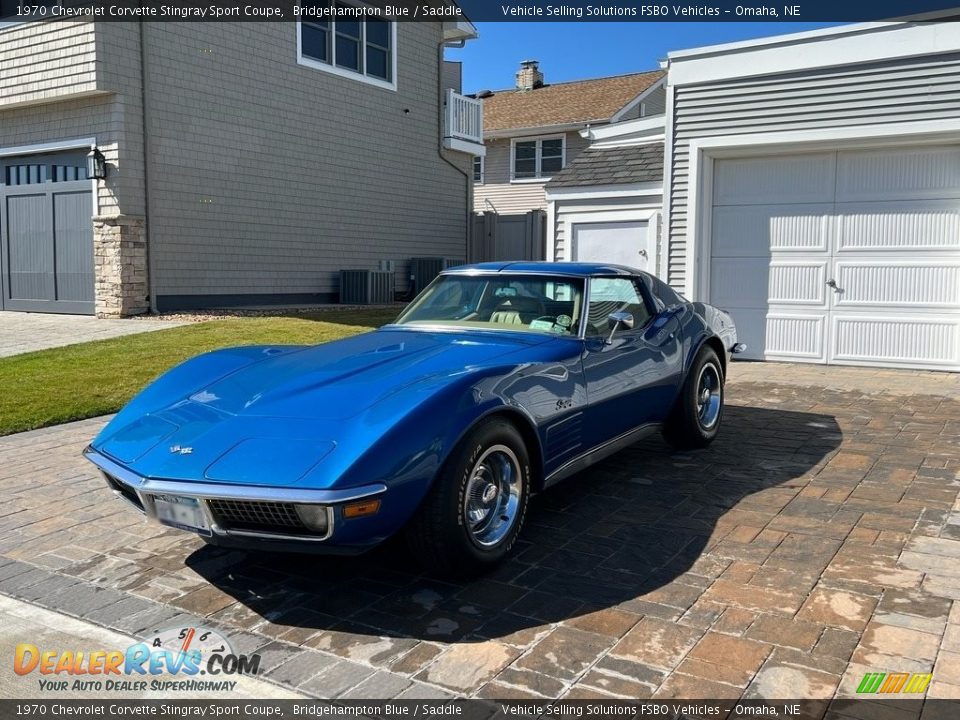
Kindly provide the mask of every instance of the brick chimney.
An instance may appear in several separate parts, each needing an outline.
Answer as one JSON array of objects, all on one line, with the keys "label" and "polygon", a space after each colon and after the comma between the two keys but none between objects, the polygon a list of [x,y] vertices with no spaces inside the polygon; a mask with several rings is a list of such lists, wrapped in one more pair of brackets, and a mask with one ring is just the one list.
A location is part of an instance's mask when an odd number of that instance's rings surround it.
[{"label": "brick chimney", "polygon": [[520,63],[520,68],[516,74],[516,88],[520,90],[531,90],[542,87],[544,83],[544,78],[543,74],[539,69],[539,63],[535,60],[525,60]]}]

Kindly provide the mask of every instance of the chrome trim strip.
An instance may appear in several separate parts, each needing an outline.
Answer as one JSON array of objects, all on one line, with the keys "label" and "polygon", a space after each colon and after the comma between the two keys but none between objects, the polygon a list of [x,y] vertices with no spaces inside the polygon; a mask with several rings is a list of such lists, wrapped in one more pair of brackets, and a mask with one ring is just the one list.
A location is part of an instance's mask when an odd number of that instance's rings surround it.
[{"label": "chrome trim strip", "polygon": [[335,504],[357,500],[381,494],[387,490],[387,486],[381,483],[339,490],[316,490],[304,488],[274,488],[244,485],[231,485],[201,482],[152,479],[141,477],[90,447],[84,449],[84,456],[106,473],[129,485],[141,494],[171,494],[189,497],[284,502],[304,504]]},{"label": "chrome trim strip", "polygon": [[543,487],[546,488],[571,476],[631,445],[656,431],[661,427],[661,423],[648,423],[628,431],[569,460],[544,479]]}]

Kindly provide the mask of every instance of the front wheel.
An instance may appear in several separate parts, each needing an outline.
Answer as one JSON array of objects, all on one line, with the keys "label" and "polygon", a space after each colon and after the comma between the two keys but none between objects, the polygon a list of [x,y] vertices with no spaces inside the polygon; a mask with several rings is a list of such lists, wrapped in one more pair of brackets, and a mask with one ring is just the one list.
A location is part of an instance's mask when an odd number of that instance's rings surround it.
[{"label": "front wheel", "polygon": [[715,351],[711,347],[704,345],[696,356],[672,411],[664,427],[664,437],[674,446],[681,449],[703,448],[710,444],[716,436],[722,420],[724,403],[724,376],[721,363]]},{"label": "front wheel", "polygon": [[451,455],[407,530],[407,538],[413,552],[429,569],[443,575],[469,575],[487,569],[501,560],[514,544],[524,521],[530,489],[529,456],[522,436],[510,422],[497,418],[484,422],[472,430]]}]

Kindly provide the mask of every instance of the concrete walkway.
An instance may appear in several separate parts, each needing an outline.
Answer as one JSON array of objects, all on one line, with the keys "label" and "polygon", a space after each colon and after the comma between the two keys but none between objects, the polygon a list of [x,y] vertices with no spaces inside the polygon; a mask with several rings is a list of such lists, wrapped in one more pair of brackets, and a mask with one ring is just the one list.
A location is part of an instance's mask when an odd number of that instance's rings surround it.
[{"label": "concrete walkway", "polygon": [[64,315],[0,311],[0,357],[8,356],[56,347],[175,327],[186,323],[182,321],[174,321],[151,319],[100,319],[90,316]]}]

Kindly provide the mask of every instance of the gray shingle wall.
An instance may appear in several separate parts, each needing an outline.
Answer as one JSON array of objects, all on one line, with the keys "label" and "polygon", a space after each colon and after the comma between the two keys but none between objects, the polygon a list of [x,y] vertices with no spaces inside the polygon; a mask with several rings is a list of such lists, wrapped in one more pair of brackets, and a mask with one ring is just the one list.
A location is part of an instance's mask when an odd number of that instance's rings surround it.
[{"label": "gray shingle wall", "polygon": [[[398,88],[395,92],[297,64],[297,32],[293,23],[157,23],[145,25],[150,196],[149,229],[152,246],[154,290],[158,295],[336,293],[340,268],[375,268],[379,259],[405,260],[418,255],[465,256],[468,179],[440,158],[439,23],[400,23],[398,29]],[[466,172],[470,167],[470,156],[451,154]],[[406,287],[406,272],[398,269],[398,288]]]},{"label": "gray shingle wall", "polygon": [[80,21],[35,21],[14,25],[0,29],[0,107],[9,108],[16,105],[43,102],[97,91],[96,76],[95,23]]}]

